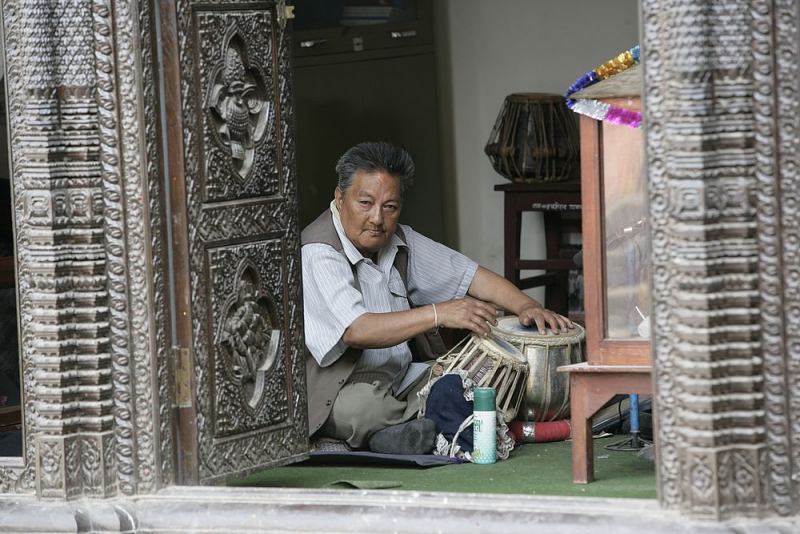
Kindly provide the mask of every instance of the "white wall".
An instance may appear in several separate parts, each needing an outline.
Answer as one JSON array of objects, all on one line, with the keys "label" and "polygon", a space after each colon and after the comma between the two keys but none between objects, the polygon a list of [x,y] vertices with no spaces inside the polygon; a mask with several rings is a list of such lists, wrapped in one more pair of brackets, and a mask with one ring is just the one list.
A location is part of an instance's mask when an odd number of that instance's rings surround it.
[{"label": "white wall", "polygon": [[[569,84],[583,74],[638,43],[638,0],[433,0],[435,13],[437,69],[442,137],[442,164],[446,203],[446,231],[448,243],[495,272],[503,273],[503,238],[502,193],[493,191],[494,185],[508,181],[494,172],[483,150],[506,95],[518,92],[545,92],[563,94]],[[529,259],[544,258],[544,237],[540,213],[527,213],[523,219],[523,256]],[[544,297],[541,289],[532,293],[537,299]]]}]

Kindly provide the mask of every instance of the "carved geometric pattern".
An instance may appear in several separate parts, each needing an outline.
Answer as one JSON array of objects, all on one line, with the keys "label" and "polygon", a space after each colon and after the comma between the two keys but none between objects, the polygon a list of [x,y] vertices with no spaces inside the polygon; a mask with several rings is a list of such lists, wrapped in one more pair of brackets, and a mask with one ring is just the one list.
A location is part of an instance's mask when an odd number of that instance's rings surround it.
[{"label": "carved geometric pattern", "polygon": [[[800,114],[800,66],[798,44],[800,8],[796,0],[777,0],[772,3],[773,40],[775,73],[775,107],[773,113],[776,123],[776,154],[768,155],[777,158],[780,198],[780,230],[783,289],[779,304],[782,308],[784,321],[784,342],[787,364],[785,377],[767,376],[768,381],[784,379],[786,403],[777,408],[768,396],[767,421],[771,425],[773,414],[785,409],[789,424],[775,429],[769,426],[768,471],[762,479],[771,502],[778,513],[789,515],[798,513],[800,461],[800,401],[800,132],[797,125],[797,118]],[[788,443],[774,435],[783,431],[783,438],[790,437]],[[772,487],[782,490],[776,496]]]},{"label": "carved geometric pattern", "polygon": [[[200,480],[205,483],[302,457],[307,448],[307,425],[303,349],[301,292],[296,178],[294,165],[293,110],[291,99],[291,39],[288,31],[279,31],[274,21],[274,6],[237,11],[235,2],[205,10],[202,3],[177,2],[184,130],[184,174],[186,178],[190,266],[189,279],[192,289],[193,355],[197,380],[195,396]],[[209,313],[222,320],[222,307],[235,289],[233,271],[245,259],[244,255],[226,268],[231,274],[210,276],[214,251],[246,251],[257,256],[265,241],[281,240],[280,259],[252,263],[261,290],[273,299],[281,346],[272,369],[265,373],[264,396],[265,400],[283,390],[285,408],[273,410],[269,401],[261,401],[260,421],[284,421],[269,428],[240,433],[236,429],[252,424],[246,408],[241,409],[238,422],[224,410],[227,400],[215,414],[214,406],[221,389],[212,392],[210,376],[213,368],[216,378],[229,376],[227,370],[214,367],[225,358],[225,346],[215,344],[219,322],[212,323]],[[259,73],[267,92],[269,115],[261,144],[254,144],[253,170],[243,186],[231,156],[215,138],[221,122],[207,106],[209,91],[214,88],[215,68],[230,50],[231,41],[246,71],[260,66]],[[242,388],[236,385],[222,394],[243,404],[249,403]],[[220,412],[224,428],[238,432],[216,438]],[[274,290],[269,281],[278,274],[283,281]],[[216,284],[228,284],[227,293],[219,293]],[[248,250],[249,242],[259,244]]]},{"label": "carved geometric pattern", "polygon": [[209,250],[209,260],[212,292],[210,329],[216,328],[214,350],[214,405],[212,410],[215,438],[251,431],[268,431],[270,427],[285,421],[288,416],[288,404],[287,347],[282,338],[280,326],[285,325],[285,311],[290,305],[282,298],[288,292],[280,264],[285,252],[281,238],[242,246],[226,247]]},{"label": "carved geometric pattern", "polygon": [[774,14],[771,2],[762,2],[751,7],[752,50],[754,66],[753,75],[756,95],[754,108],[755,125],[756,171],[755,175],[758,182],[758,210],[759,282],[761,310],[764,393],[764,407],[766,423],[767,468],[769,483],[765,484],[766,505],[779,514],[786,515],[796,512],[795,494],[792,490],[789,425],[787,406],[785,324],[783,310],[783,295],[781,223],[781,189],[778,171],[780,164],[774,156],[777,152],[778,134],[776,120],[778,111],[775,99],[776,83],[774,44]]},{"label": "carved geometric pattern", "polygon": [[[23,370],[29,464],[39,470],[49,497],[74,498],[114,491],[85,470],[68,470],[80,460],[81,436],[89,432],[101,439],[113,429],[113,405],[105,267],[103,185],[101,170],[100,114],[103,101],[96,98],[97,72],[94,41],[93,14],[103,15],[89,1],[71,2],[54,11],[47,1],[25,2],[22,13],[15,11],[16,6],[4,4],[9,82],[11,144],[20,276],[20,305],[26,318],[21,325]],[[36,441],[50,456],[49,460],[31,461],[31,447]]]},{"label": "carved geometric pattern", "polygon": [[[118,406],[131,405],[127,410],[120,409],[117,416],[124,416],[127,412],[131,417],[131,433],[117,429],[116,458],[118,462],[116,473],[130,482],[126,484],[119,483],[121,493],[151,493],[157,490],[156,424],[158,420],[155,416],[156,401],[153,390],[154,356],[159,346],[152,334],[159,313],[152,314],[151,293],[158,299],[157,283],[162,277],[155,272],[161,264],[154,258],[160,248],[148,250],[147,234],[158,237],[160,229],[152,216],[148,217],[146,183],[157,182],[157,175],[147,172],[151,157],[157,163],[156,153],[146,146],[147,135],[155,122],[154,113],[148,119],[148,98],[152,99],[152,77],[147,67],[152,48],[149,38],[148,2],[113,1],[115,46],[120,100],[118,110],[121,138],[119,145],[121,174],[125,216],[125,238],[129,329],[130,357],[131,397],[117,399]],[[130,477],[119,468],[119,464],[126,465],[131,471]],[[145,139],[141,138],[143,126],[145,130]]]},{"label": "carved geometric pattern", "polygon": [[278,190],[277,144],[275,140],[274,63],[269,13],[261,11],[249,13],[201,12],[197,16],[200,44],[198,63],[200,70],[200,81],[204,96],[202,101],[205,163],[203,192],[207,201],[226,200],[274,195]]}]

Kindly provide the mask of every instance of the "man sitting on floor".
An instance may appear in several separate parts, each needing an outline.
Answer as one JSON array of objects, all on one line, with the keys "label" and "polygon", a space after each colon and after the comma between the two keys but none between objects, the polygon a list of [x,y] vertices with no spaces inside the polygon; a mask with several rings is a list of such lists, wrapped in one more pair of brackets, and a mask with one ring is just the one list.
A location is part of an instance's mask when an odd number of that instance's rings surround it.
[{"label": "man sitting on floor", "polygon": [[337,163],[338,184],[331,206],[302,232],[302,252],[310,434],[346,442],[350,447],[395,454],[424,454],[434,447],[436,428],[431,420],[412,420],[419,408],[417,393],[425,384],[427,365],[417,360],[434,358],[445,352],[441,340],[426,334],[442,326],[487,335],[501,308],[519,316],[522,325],[536,325],[542,334],[548,324],[555,334],[572,327],[572,323],[521,292],[511,283],[459,253],[422,235],[405,225],[398,225],[404,192],[411,183],[415,164],[404,149],[387,143],[362,143],[348,150]]}]

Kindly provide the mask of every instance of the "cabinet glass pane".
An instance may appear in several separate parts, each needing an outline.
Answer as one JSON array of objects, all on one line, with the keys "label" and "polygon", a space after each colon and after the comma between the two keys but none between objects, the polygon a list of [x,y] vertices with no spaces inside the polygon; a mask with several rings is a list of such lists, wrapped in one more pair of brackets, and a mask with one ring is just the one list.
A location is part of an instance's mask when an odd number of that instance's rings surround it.
[{"label": "cabinet glass pane", "polygon": [[644,133],[624,126],[603,124],[603,207],[605,243],[603,248],[605,257],[606,339],[641,339],[649,336],[649,317],[651,313],[650,274],[650,239],[647,221],[646,177],[643,163],[644,153]]},{"label": "cabinet glass pane", "polygon": [[296,18],[293,22],[294,31],[319,30],[340,27],[369,26],[399,21],[412,21],[417,19],[417,0],[294,0]]}]

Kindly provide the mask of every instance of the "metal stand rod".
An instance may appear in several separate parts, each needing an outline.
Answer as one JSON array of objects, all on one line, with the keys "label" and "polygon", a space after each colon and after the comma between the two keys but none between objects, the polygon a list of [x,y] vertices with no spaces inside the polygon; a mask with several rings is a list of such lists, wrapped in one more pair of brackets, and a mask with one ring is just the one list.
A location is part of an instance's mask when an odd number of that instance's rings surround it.
[{"label": "metal stand rod", "polygon": [[629,437],[616,443],[604,446],[605,450],[628,452],[640,450],[652,442],[641,437],[639,423],[639,397],[636,393],[629,395],[629,408],[630,430]]}]

